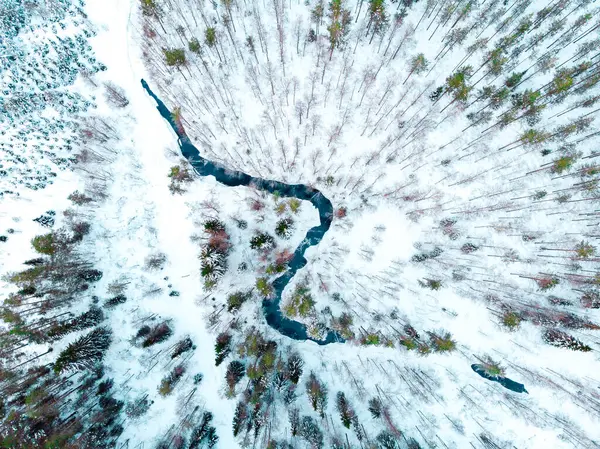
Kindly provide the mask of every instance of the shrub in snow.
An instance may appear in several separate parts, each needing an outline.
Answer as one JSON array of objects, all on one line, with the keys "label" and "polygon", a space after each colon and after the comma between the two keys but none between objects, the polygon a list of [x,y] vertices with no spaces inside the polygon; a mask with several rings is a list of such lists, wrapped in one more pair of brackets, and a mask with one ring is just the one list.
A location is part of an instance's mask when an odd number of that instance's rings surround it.
[{"label": "shrub in snow", "polygon": [[31,241],[34,250],[41,254],[48,255],[53,255],[57,249],[55,245],[55,239],[54,233],[48,233],[48,234],[36,236]]},{"label": "shrub in snow", "polygon": [[595,290],[589,290],[584,292],[581,298],[581,305],[586,308],[596,309],[600,308],[600,293]]},{"label": "shrub in snow", "polygon": [[401,337],[400,338],[400,345],[407,349],[408,350],[413,350],[417,349],[419,345],[417,341],[413,338],[409,336],[403,336]]},{"label": "shrub in snow", "polygon": [[210,219],[204,222],[203,225],[204,231],[210,234],[219,233],[217,232],[225,231],[225,225],[221,220],[214,218],[216,219]]},{"label": "shrub in snow", "polygon": [[84,205],[89,203],[93,201],[93,199],[82,193],[78,191],[74,192],[68,196],[68,199],[77,205]]},{"label": "shrub in snow", "polygon": [[341,219],[347,216],[347,209],[344,207],[339,207],[341,208],[337,208],[334,212],[334,216],[339,219]]},{"label": "shrub in snow", "polygon": [[442,283],[441,280],[433,279],[429,279],[425,278],[423,281],[421,280],[418,281],[419,285],[424,288],[428,288],[432,290],[438,290],[442,287]]},{"label": "shrub in snow", "polygon": [[264,277],[261,277],[256,280],[256,284],[255,285],[260,295],[264,297],[264,298],[268,298],[272,296],[273,292],[273,288],[271,284],[269,282],[268,278]]},{"label": "shrub in snow", "polygon": [[422,449],[422,447],[415,439],[411,438],[410,437],[407,441],[407,449]]},{"label": "shrub in snow", "polygon": [[361,343],[364,345],[379,345],[381,341],[381,339],[378,333],[368,333],[363,335],[361,339]]},{"label": "shrub in snow", "polygon": [[167,255],[161,252],[150,254],[150,255],[146,257],[144,265],[147,270],[159,270],[163,269],[166,263],[167,259]]},{"label": "shrub in snow", "polygon": [[86,269],[88,270],[83,270],[79,272],[78,277],[82,280],[88,282],[96,282],[100,280],[104,274],[100,271],[95,269]]},{"label": "shrub in snow", "polygon": [[569,306],[573,305],[573,302],[566,299],[557,297],[552,295],[551,295],[547,297],[548,302],[553,305],[565,306]]},{"label": "shrub in snow", "polygon": [[447,218],[440,221],[440,225],[443,234],[447,236],[452,240],[457,240],[461,235],[460,231],[455,228],[455,225],[458,219],[452,218]]},{"label": "shrub in snow", "polygon": [[279,202],[281,203],[277,203],[275,207],[275,211],[277,215],[281,215],[284,214],[287,208],[287,204],[284,202]]},{"label": "shrub in snow", "polygon": [[351,314],[346,312],[342,312],[340,316],[332,319],[332,326],[345,340],[354,339],[355,335],[351,328],[353,322],[353,318]]},{"label": "shrub in snow", "polygon": [[198,40],[199,39],[193,38],[188,42],[188,49],[192,52],[198,54],[200,54],[201,50],[201,46]]},{"label": "shrub in snow", "polygon": [[557,277],[549,276],[539,278],[535,279],[537,283],[540,290],[545,291],[553,288],[560,283],[560,281]]},{"label": "shrub in snow", "polygon": [[289,299],[282,309],[287,316],[293,317],[297,316],[306,317],[310,315],[314,315],[316,313],[314,308],[315,302],[308,286],[304,283],[298,283],[296,286],[294,291]]},{"label": "shrub in snow", "polygon": [[501,320],[502,324],[508,329],[512,331],[518,329],[521,323],[522,319],[521,315],[513,311],[508,310],[503,313]]},{"label": "shrub in snow", "polygon": [[153,403],[153,401],[148,400],[148,396],[147,394],[143,396],[126,405],[125,410],[126,415],[130,418],[135,419],[140,417],[144,415],[148,411],[150,407]]},{"label": "shrub in snow", "polygon": [[144,330],[143,336],[145,337],[142,343],[142,347],[148,347],[165,341],[171,336],[173,332],[167,322],[162,323],[158,324],[151,328],[145,326],[138,331],[138,336],[140,336],[140,332]]},{"label": "shrub in snow", "polygon": [[596,248],[592,245],[585,241],[581,241],[577,246],[576,244],[575,251],[578,257],[584,259],[586,259],[594,255],[596,250]]},{"label": "shrub in snow", "polygon": [[551,170],[552,173],[561,175],[564,172],[569,170],[572,166],[576,159],[574,156],[564,156],[554,161]]},{"label": "shrub in snow", "polygon": [[252,291],[248,291],[244,292],[243,291],[239,291],[229,295],[227,298],[227,310],[230,312],[235,312],[247,301],[252,297]]},{"label": "shrub in snow", "polygon": [[179,382],[183,376],[186,370],[184,365],[180,364],[174,368],[168,375],[163,378],[160,385],[158,390],[160,395],[164,397],[172,393],[173,389]]},{"label": "shrub in snow", "polygon": [[125,279],[127,278],[123,278],[110,282],[107,288],[107,293],[111,294],[112,295],[120,295],[126,290],[127,286],[130,283]]},{"label": "shrub in snow", "polygon": [[174,48],[172,49],[163,49],[163,53],[165,58],[166,64],[169,66],[178,66],[182,65],[186,63],[185,52],[183,48]]},{"label": "shrub in snow", "polygon": [[499,362],[494,361],[491,357],[485,356],[481,361],[480,366],[485,373],[489,376],[494,377],[505,377],[505,367],[501,366]]},{"label": "shrub in snow", "polygon": [[203,379],[203,375],[202,373],[198,373],[193,376],[193,381],[194,385],[196,385],[200,384]]},{"label": "shrub in snow", "polygon": [[299,211],[301,206],[301,202],[299,199],[295,198],[291,198],[288,202],[288,204],[289,208],[292,213],[297,214]]},{"label": "shrub in snow", "polygon": [[253,199],[251,203],[250,208],[252,211],[258,212],[264,209],[265,206],[263,202],[257,199]]},{"label": "shrub in snow", "polygon": [[293,437],[298,435],[298,433],[300,425],[300,417],[298,408],[294,407],[288,409],[288,419],[290,426],[290,431]]},{"label": "shrub in snow", "polygon": [[55,220],[54,216],[57,214],[53,211],[49,211],[37,218],[33,219],[33,221],[38,223],[42,226],[45,227],[50,228],[54,226]]},{"label": "shrub in snow", "polygon": [[240,219],[234,219],[238,228],[243,230],[248,228],[248,223],[246,220]]},{"label": "shrub in snow", "polygon": [[83,237],[89,234],[91,227],[90,223],[81,221],[71,223],[71,229],[73,232],[72,242],[79,242],[83,240]]},{"label": "shrub in snow", "polygon": [[419,263],[429,259],[433,259],[439,256],[443,253],[443,249],[439,248],[440,247],[436,247],[431,251],[413,255],[410,261]]},{"label": "shrub in snow", "polygon": [[105,97],[108,103],[114,106],[119,108],[123,108],[127,106],[129,102],[123,89],[112,82],[104,82],[105,92]]},{"label": "shrub in snow", "polygon": [[216,29],[213,27],[208,27],[205,31],[205,41],[208,46],[211,47],[215,46],[217,39],[216,33]]},{"label": "shrub in snow", "polygon": [[204,230],[208,235],[208,242],[202,245],[200,254],[201,266],[201,274],[204,278],[205,288],[209,289],[213,288],[225,273],[227,268],[227,256],[231,246],[229,236],[225,229],[224,223],[217,219],[211,219],[203,223]]},{"label": "shrub in snow", "polygon": [[437,333],[429,332],[430,341],[430,345],[435,352],[451,352],[456,349],[456,341],[452,339],[452,335],[448,332]]},{"label": "shrub in snow", "polygon": [[417,349],[420,355],[426,356],[432,352],[432,347],[428,344],[424,342],[419,342],[418,345]]},{"label": "shrub in snow", "polygon": [[137,339],[145,336],[149,334],[151,330],[151,327],[147,325],[145,325],[141,327],[136,334],[135,338]]},{"label": "shrub in snow", "polygon": [[465,243],[461,248],[461,252],[465,254],[470,254],[478,250],[479,248],[478,246],[471,243]]},{"label": "shrub in snow", "polygon": [[190,337],[186,337],[179,341],[175,346],[170,354],[170,358],[173,359],[180,356],[182,354],[191,350],[196,349]]},{"label": "shrub in snow", "polygon": [[171,168],[168,176],[170,179],[169,189],[172,194],[181,194],[185,193],[184,185],[193,181],[193,177],[190,171],[186,166],[177,165],[172,167]]}]

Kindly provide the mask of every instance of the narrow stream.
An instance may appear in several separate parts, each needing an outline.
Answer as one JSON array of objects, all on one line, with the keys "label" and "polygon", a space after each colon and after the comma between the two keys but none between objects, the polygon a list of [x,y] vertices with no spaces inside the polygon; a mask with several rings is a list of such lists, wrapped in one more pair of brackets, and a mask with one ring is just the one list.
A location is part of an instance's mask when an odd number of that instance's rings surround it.
[{"label": "narrow stream", "polygon": [[319,225],[309,229],[305,238],[294,252],[287,271],[273,282],[274,299],[264,299],[262,304],[265,317],[268,324],[283,335],[296,340],[309,340],[321,345],[337,342],[344,342],[343,338],[334,331],[329,331],[324,341],[309,337],[305,324],[284,317],[281,311],[280,306],[283,291],[299,269],[307,264],[304,254],[309,247],[318,245],[330,227],[332,219],[333,209],[331,202],[318,190],[302,184],[287,184],[277,181],[257,178],[242,172],[230,170],[201,156],[199,150],[192,144],[187,136],[179,131],[168,108],[153,92],[145,81],[141,80],[142,86],[151,97],[156,101],[158,110],[161,115],[170,125],[179,138],[178,143],[182,153],[200,176],[214,176],[217,182],[230,187],[241,186],[249,186],[272,193],[276,192],[281,197],[293,197],[311,202],[318,210],[320,221]]}]

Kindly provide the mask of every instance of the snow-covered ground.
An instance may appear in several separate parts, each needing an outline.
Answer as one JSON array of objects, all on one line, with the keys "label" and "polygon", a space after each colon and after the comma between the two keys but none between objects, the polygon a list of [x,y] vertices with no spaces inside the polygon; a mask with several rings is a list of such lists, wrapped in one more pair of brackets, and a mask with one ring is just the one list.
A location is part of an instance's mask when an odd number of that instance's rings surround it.
[{"label": "snow-covered ground", "polygon": [[[176,13],[181,1],[165,3],[164,26],[172,32],[165,35],[155,21],[143,17],[134,0],[90,0],[85,8],[98,34],[89,40],[97,59],[108,67],[96,80],[113,82],[125,90],[130,105],[118,111],[100,99],[94,113],[107,118],[118,130],[111,162],[103,168],[110,173],[108,198],[98,206],[81,209],[95,222],[82,246],[104,275],[93,291],[103,300],[108,284],[125,275],[127,301],[109,315],[115,338],[104,364],[126,403],[149,392],[154,404],[143,418],[128,420],[120,440],[132,447],[154,447],[190,410],[182,404],[193,390],[194,403],[213,414],[221,448],[242,447],[231,429],[237,400],[226,395],[225,364],[214,366],[215,337],[235,322],[243,330],[255,325],[283,351],[296,350],[306,362],[295,407],[319,420],[302,388],[311,370],[326,383],[330,397],[322,425],[328,435],[349,442],[347,447],[376,447],[376,435],[393,425],[423,447],[588,448],[600,445],[598,329],[567,329],[594,349],[587,353],[549,346],[542,338],[544,327],[562,327],[557,320],[570,313],[598,325],[600,309],[580,306],[581,292],[596,288],[576,275],[595,276],[597,258],[577,259],[572,252],[545,251],[549,248],[572,250],[581,240],[597,243],[597,222],[576,221],[595,211],[594,193],[574,189],[582,176],[560,177],[548,170],[527,174],[575,151],[563,145],[595,131],[594,124],[582,134],[509,151],[496,151],[518,138],[529,127],[519,122],[490,134],[468,148],[490,124],[470,128],[465,113],[484,106],[442,108],[450,102],[448,94],[435,105],[427,97],[464,57],[476,33],[441,59],[429,73],[414,74],[405,85],[411,56],[422,52],[432,65],[453,20],[431,39],[430,17],[409,37],[396,59],[381,56],[390,38],[390,52],[435,2],[417,2],[395,34],[356,43],[367,27],[366,2],[348,2],[354,19],[346,50],[335,50],[330,61],[326,37],[296,51],[295,25],[308,29],[310,9],[302,2],[233,2],[235,48],[221,19],[227,13],[221,5],[199,4],[189,16]],[[139,83],[147,79],[170,106],[180,106],[186,130],[205,157],[258,176],[317,186],[333,202],[337,212],[330,231],[319,245],[307,251],[308,264],[286,290],[287,297],[298,282],[308,282],[316,303],[314,314],[300,320],[331,326],[344,311],[352,316],[355,340],[323,346],[286,339],[265,324],[257,297],[234,316],[224,310],[227,294],[252,287],[267,265],[245,243],[255,230],[274,232],[277,199],[246,188],[227,188],[206,177],[194,180],[182,195],[172,195],[168,188],[170,167],[181,163],[176,136]],[[34,257],[29,239],[45,230],[31,220],[47,210],[69,209],[68,193],[85,188],[85,173],[60,172],[52,186],[0,201],[1,234],[14,225],[19,230],[1,244],[3,272],[19,270],[21,261]],[[233,245],[228,271],[214,290],[205,290],[200,274],[199,247],[192,237],[202,235],[201,222],[216,215],[225,222]],[[165,356],[168,347],[188,335],[197,347],[186,363],[186,376],[169,397],[158,396],[157,387],[173,365]],[[427,332],[451,332],[456,351],[423,355],[399,344],[408,323],[426,340]],[[477,375],[470,367],[486,355],[502,363],[509,378],[525,384],[528,394],[515,393]],[[130,341],[142,324],[157,323],[169,319],[175,333],[167,343],[143,349]],[[206,66],[186,48],[188,63],[181,71],[162,65],[160,49],[186,46],[183,37],[202,41]],[[368,437],[361,442],[340,424],[334,398],[337,391],[345,391]],[[305,444],[291,437],[285,403],[276,399],[270,412],[269,438]],[[574,103],[574,99],[544,109],[539,127],[551,132],[591,109],[554,116]],[[293,237],[277,244],[294,249],[319,216],[306,201],[298,213]],[[285,30],[285,76],[281,64],[273,5],[279,3]],[[575,147],[581,154],[571,174],[594,160],[597,137]],[[371,417],[366,402],[377,395],[387,404],[392,423]],[[217,23],[219,48],[204,46],[205,23]],[[524,320],[513,332],[501,324],[507,310],[516,311]],[[268,68],[253,11],[259,11],[272,66]],[[521,87],[536,89],[551,80],[554,72],[539,73]],[[163,252],[168,260],[162,270],[146,269],[146,258]],[[544,292],[531,277],[558,276],[560,284]],[[577,46],[572,45],[557,53],[560,63],[571,58]],[[243,44],[248,35],[254,36],[258,62]],[[55,345],[54,355],[82,333],[75,332]],[[315,98],[311,118],[304,118],[315,78]],[[424,289],[418,281],[441,280],[440,290]],[[377,333],[381,344],[366,346],[360,337]],[[441,247],[440,255],[418,262],[412,256],[429,253]],[[251,202],[258,197],[266,204],[265,212],[252,211]],[[559,307],[548,301],[552,294],[573,304]],[[556,201],[566,188],[576,190],[567,202]],[[143,24],[155,24],[157,37],[149,39]],[[236,229],[234,217],[249,221],[247,230]],[[73,89],[83,92],[93,88],[79,80]],[[192,378],[198,372],[204,375],[196,390]],[[527,11],[536,12],[545,2],[533,2]],[[531,59],[510,71],[523,70],[533,63]],[[248,262],[248,271],[236,270],[241,262]],[[470,61],[476,70],[485,57]],[[539,155],[545,147],[554,150],[549,156]],[[463,248],[468,242],[478,248],[472,252]],[[183,23],[185,33],[173,31]]]}]

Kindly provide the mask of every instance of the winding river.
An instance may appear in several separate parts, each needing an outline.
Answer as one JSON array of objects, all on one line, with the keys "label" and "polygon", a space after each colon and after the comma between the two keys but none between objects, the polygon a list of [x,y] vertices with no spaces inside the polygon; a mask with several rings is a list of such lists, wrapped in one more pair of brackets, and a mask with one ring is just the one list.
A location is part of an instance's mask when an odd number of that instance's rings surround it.
[{"label": "winding river", "polygon": [[262,304],[263,310],[267,323],[283,335],[296,340],[309,340],[321,345],[337,342],[344,342],[343,338],[334,331],[329,331],[323,341],[309,337],[305,324],[287,318],[281,313],[280,305],[283,291],[299,269],[303,268],[307,263],[304,254],[309,247],[318,245],[331,225],[333,210],[331,202],[319,191],[311,187],[301,184],[287,184],[277,181],[254,177],[242,172],[230,170],[201,156],[199,150],[192,144],[187,136],[179,131],[171,115],[171,111],[165,105],[153,92],[146,81],[141,80],[142,86],[151,97],[156,101],[158,111],[178,136],[178,143],[182,153],[200,176],[213,176],[217,182],[230,187],[247,186],[272,193],[276,192],[281,197],[293,197],[311,202],[317,209],[319,214],[320,224],[309,229],[305,238],[294,252],[287,271],[273,282],[274,299],[264,299]]}]

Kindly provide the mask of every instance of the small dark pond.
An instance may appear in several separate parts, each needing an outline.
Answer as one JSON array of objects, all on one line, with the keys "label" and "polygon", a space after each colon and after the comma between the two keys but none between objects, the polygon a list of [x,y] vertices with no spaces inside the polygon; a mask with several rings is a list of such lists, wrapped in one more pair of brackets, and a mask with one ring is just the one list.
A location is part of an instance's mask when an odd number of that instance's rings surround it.
[{"label": "small dark pond", "polygon": [[520,393],[528,393],[523,384],[514,381],[508,378],[504,377],[497,376],[493,376],[487,373],[484,368],[481,364],[472,364],[471,367],[474,371],[482,377],[488,380],[496,382],[503,386],[503,387],[515,392]]}]

